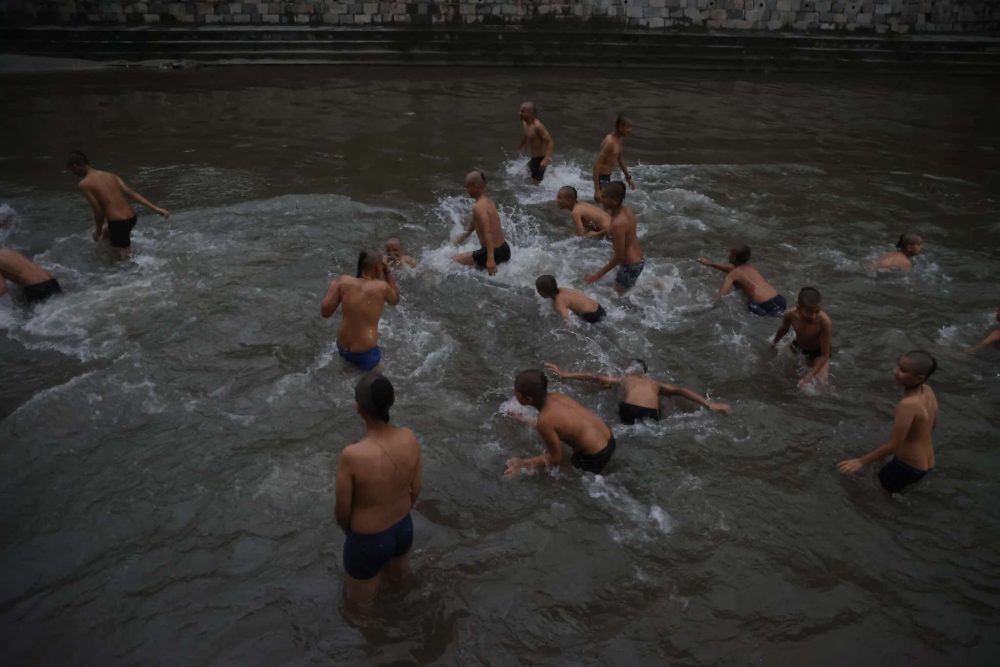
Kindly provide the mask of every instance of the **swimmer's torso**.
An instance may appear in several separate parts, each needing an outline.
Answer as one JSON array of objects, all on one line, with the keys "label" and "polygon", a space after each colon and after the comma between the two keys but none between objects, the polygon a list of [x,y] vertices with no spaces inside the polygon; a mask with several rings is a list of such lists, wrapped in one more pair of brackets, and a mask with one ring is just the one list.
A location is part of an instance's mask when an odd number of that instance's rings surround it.
[{"label": "swimmer's torso", "polygon": [[377,533],[395,524],[411,510],[411,488],[420,454],[419,446],[414,434],[410,429],[393,427],[386,433],[368,437],[350,447],[353,492],[351,508],[350,528],[354,532],[365,534]]},{"label": "swimmer's torso", "polygon": [[110,220],[127,220],[136,215],[126,199],[116,176],[108,172],[93,170],[80,182],[80,187],[95,198],[106,218]]},{"label": "swimmer's torso", "polygon": [[341,307],[343,311],[343,317],[337,337],[338,344],[346,350],[353,352],[364,352],[376,346],[378,341],[378,324],[384,308],[387,284],[381,280],[365,279],[343,276],[341,280]]},{"label": "swimmer's torso", "polygon": [[612,432],[599,417],[588,411],[571,398],[559,393],[549,392],[542,410],[539,415],[538,425],[540,429],[544,426],[554,429],[561,439],[574,450],[586,454],[593,454],[605,449]]},{"label": "swimmer's torso", "polygon": [[902,399],[915,407],[916,415],[903,441],[898,447],[895,456],[903,462],[920,470],[930,470],[936,465],[932,443],[932,434],[937,421],[938,407],[938,401],[932,388],[926,385],[921,385],[919,393]]}]

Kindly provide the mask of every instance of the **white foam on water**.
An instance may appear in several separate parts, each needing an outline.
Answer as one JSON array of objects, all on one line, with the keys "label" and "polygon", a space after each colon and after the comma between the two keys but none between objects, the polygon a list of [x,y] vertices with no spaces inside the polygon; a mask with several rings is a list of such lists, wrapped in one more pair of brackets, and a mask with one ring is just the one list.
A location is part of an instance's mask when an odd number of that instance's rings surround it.
[{"label": "white foam on water", "polygon": [[119,386],[122,390],[129,393],[136,392],[143,392],[145,396],[142,401],[141,410],[148,415],[152,415],[162,413],[166,408],[165,404],[159,397],[156,390],[156,385],[151,381],[148,380],[136,383],[121,382]]},{"label": "white foam on water", "polygon": [[619,515],[619,520],[607,530],[614,541],[620,544],[634,541],[643,542],[651,539],[650,532],[668,534],[673,531],[674,521],[665,510],[656,504],[646,505],[633,498],[623,486],[605,476],[584,474],[581,478],[584,488],[591,498],[607,502],[609,509]]},{"label": "white foam on water", "polygon": [[[79,385],[97,375],[101,371],[95,370],[91,370],[76,376],[61,384],[51,387],[45,389],[32,396],[29,400],[17,407],[13,414],[17,415],[23,411],[31,410],[36,404],[43,403],[51,399],[57,399],[62,400],[63,395],[74,389]],[[82,395],[88,402],[91,406],[94,402],[103,400],[102,395],[87,392]],[[75,396],[74,400],[81,397]]]},{"label": "white foam on water", "polygon": [[7,239],[19,226],[20,220],[16,210],[5,203],[0,203],[0,245],[5,244]]}]

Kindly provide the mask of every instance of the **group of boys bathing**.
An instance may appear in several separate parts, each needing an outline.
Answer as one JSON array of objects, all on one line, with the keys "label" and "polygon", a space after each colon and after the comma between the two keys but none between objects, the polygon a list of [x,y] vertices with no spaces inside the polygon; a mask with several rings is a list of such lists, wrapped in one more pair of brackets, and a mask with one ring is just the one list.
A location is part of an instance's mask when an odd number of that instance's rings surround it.
[{"label": "group of boys bathing", "polygon": [[[383,585],[389,586],[406,576],[413,529],[410,513],[421,489],[421,450],[413,431],[388,423],[395,392],[389,380],[375,371],[363,376],[355,389],[356,409],[366,425],[366,437],[342,450],[336,475],[336,519],[347,535],[344,551],[348,602],[367,607]],[[617,267],[614,289],[622,295],[635,285],[646,263],[637,237],[635,216],[623,203],[627,184],[636,189],[622,157],[622,143],[633,125],[620,115],[612,133],[605,137],[594,167],[595,199],[602,207],[579,201],[575,188],[560,188],[556,205],[570,211],[577,236],[610,239],[614,253],[606,265],[582,279],[592,284]],[[523,471],[561,464],[565,443],[572,450],[571,463],[579,469],[597,474],[605,470],[616,449],[615,437],[604,420],[568,396],[548,390],[548,378],[540,368],[516,373],[513,393],[520,404],[537,409],[536,428],[546,447],[538,457],[508,459],[505,474],[512,477]],[[904,388],[888,441],[864,456],[839,462],[838,470],[848,474],[891,454],[895,455],[877,474],[884,488],[894,493],[919,480],[935,466],[931,437],[937,418],[937,400],[927,381],[938,365],[929,353],[917,350],[904,354],[897,363],[894,379]],[[369,372],[379,364],[378,326],[385,303],[398,304],[400,295],[392,270],[416,266],[396,237],[388,240],[384,253],[361,251],[355,276],[343,275],[332,281],[320,305],[323,318],[341,309],[343,317],[337,336],[337,350],[348,361]],[[741,244],[731,249],[728,263],[715,263],[700,257],[699,263],[726,273],[716,299],[738,287],[748,295],[748,309],[756,315],[784,317],[772,344],[772,348],[793,328],[796,336],[791,347],[805,356],[809,367],[799,384],[826,381],[832,349],[832,324],[815,287],[802,288],[795,308],[788,309],[785,300],[750,263],[750,248]],[[78,186],[94,211],[94,241],[106,239],[120,258],[128,258],[136,216],[128,200],[139,202],[166,218],[169,214],[129,188],[117,175],[92,168],[83,153],[74,150],[68,162],[69,170],[82,178]],[[552,363],[544,366],[558,379],[592,382],[620,389],[619,417],[624,425],[661,417],[661,397],[681,396],[715,412],[730,413],[730,405],[711,401],[692,390],[659,382],[648,376],[645,361],[632,359],[622,375],[567,372]],[[474,202],[471,220],[457,244],[476,232],[481,249],[453,257],[456,262],[496,273],[497,265],[510,260],[511,250],[504,237],[497,208],[486,194],[486,178],[479,170],[466,175],[465,188]],[[0,247],[0,296],[8,291],[7,281],[22,285],[25,301],[38,302],[62,290],[53,275],[16,251]],[[537,290],[564,319],[573,313],[588,323],[600,322],[606,313],[599,303],[580,291],[558,286],[554,276],[544,275],[535,280]],[[529,166],[533,180],[540,182],[551,159],[553,142],[529,102],[520,109],[525,141],[533,153]],[[917,235],[903,234],[895,251],[878,259],[877,269],[908,271],[923,242]],[[998,328],[971,351],[1000,343]],[[615,165],[622,169],[626,183],[610,180]]]}]

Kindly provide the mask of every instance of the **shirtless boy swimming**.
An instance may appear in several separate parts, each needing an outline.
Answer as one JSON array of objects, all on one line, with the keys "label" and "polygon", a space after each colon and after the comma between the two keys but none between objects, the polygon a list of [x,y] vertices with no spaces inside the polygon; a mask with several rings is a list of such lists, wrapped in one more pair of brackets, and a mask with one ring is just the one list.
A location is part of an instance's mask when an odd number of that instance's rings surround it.
[{"label": "shirtless boy swimming", "polygon": [[394,402],[394,389],[387,378],[371,372],[360,379],[355,389],[355,408],[365,424],[366,435],[363,439],[344,448],[340,455],[335,480],[335,519],[346,534],[343,553],[343,564],[346,575],[345,593],[348,603],[356,608],[370,607],[383,584],[400,585],[409,573],[409,553],[413,539],[413,525],[410,513],[420,493],[422,484],[422,459],[420,446],[412,430],[391,425],[389,411]]},{"label": "shirtless boy swimming", "polygon": [[620,167],[623,176],[631,189],[635,191],[635,185],[624,161],[623,146],[624,139],[629,135],[633,128],[632,121],[620,113],[615,122],[614,130],[603,138],[592,172],[594,185],[594,200],[599,203],[603,201],[601,195],[604,185],[611,182],[612,175],[616,166]]},{"label": "shirtless boy swimming", "polygon": [[613,246],[613,254],[611,260],[599,271],[584,277],[584,281],[589,284],[599,280],[612,269],[618,267],[614,286],[617,293],[622,295],[634,286],[645,265],[644,256],[637,237],[637,226],[635,217],[627,206],[622,205],[626,191],[624,184],[619,181],[614,181],[606,186],[602,192],[603,205],[611,217],[611,225],[609,231]]},{"label": "shirtless boy swimming", "polygon": [[390,237],[386,242],[384,248],[384,259],[389,267],[396,270],[406,268],[413,268],[418,264],[417,260],[406,254],[403,249],[401,240],[397,237]]},{"label": "shirtless boy swimming", "polygon": [[469,172],[465,180],[465,187],[470,197],[475,201],[472,211],[472,217],[465,231],[456,242],[457,246],[463,244],[475,230],[482,248],[471,253],[465,253],[454,256],[453,260],[464,265],[485,268],[490,275],[496,275],[497,264],[509,261],[511,256],[511,250],[505,239],[496,206],[486,194],[486,177],[480,170]]},{"label": "shirtless boy swimming", "polygon": [[774,289],[749,262],[752,250],[747,246],[743,244],[730,248],[729,264],[714,263],[703,257],[697,259],[698,263],[727,273],[722,286],[717,293],[716,298],[724,296],[730,292],[734,286],[742,290],[748,297],[748,308],[751,313],[760,316],[778,316],[783,314],[787,307],[786,299]]},{"label": "shirtless boy swimming", "polygon": [[54,294],[61,293],[61,288],[57,280],[47,271],[16,251],[5,248],[0,248],[0,298],[9,291],[7,280],[21,286],[24,298],[29,303],[39,302]]},{"label": "shirtless boy swimming", "polygon": [[571,186],[564,186],[558,191],[556,200],[558,208],[570,211],[575,230],[576,236],[598,239],[607,235],[611,224],[611,216],[602,209],[592,204],[579,201],[577,190]]},{"label": "shirtless boy swimming", "polygon": [[102,237],[107,237],[111,246],[116,250],[120,259],[128,259],[131,248],[131,232],[137,221],[137,217],[127,199],[140,203],[165,218],[169,216],[169,211],[157,206],[138,193],[130,189],[121,178],[112,173],[98,170],[91,166],[86,156],[81,151],[72,151],[69,156],[67,164],[70,171],[81,178],[78,187],[92,207],[95,223],[94,240],[99,241]]},{"label": "shirtless boy swimming", "polygon": [[606,311],[598,302],[579,291],[568,288],[559,288],[553,275],[544,275],[536,278],[536,289],[541,296],[552,300],[553,309],[562,317],[564,321],[569,319],[570,311],[586,322],[594,324],[601,321],[606,315]]},{"label": "shirtless boy swimming", "polygon": [[515,378],[515,397],[520,404],[533,407],[539,411],[536,427],[545,444],[545,453],[531,458],[513,458],[506,461],[505,476],[514,476],[523,471],[537,467],[556,466],[563,460],[563,441],[574,451],[571,461],[575,467],[599,475],[609,462],[616,448],[614,436],[606,424],[596,415],[565,395],[548,391],[546,375],[540,370],[532,369],[519,372]]},{"label": "shirtless boy swimming", "polygon": [[675,396],[686,398],[712,411],[728,414],[731,410],[730,404],[710,401],[692,390],[663,383],[647,376],[647,365],[642,359],[633,359],[621,376],[564,371],[552,363],[546,363],[544,367],[562,380],[578,380],[600,384],[607,388],[617,385],[621,391],[619,406],[619,416],[623,424],[631,425],[648,418],[659,420],[661,416],[660,399]]},{"label": "shirtless boy swimming", "polygon": [[522,138],[517,150],[522,150],[527,144],[531,157],[528,165],[532,180],[537,184],[541,182],[544,177],[546,168],[551,164],[554,147],[554,141],[545,127],[537,117],[537,110],[533,102],[528,101],[521,104],[519,110],[519,116],[522,126]]},{"label": "shirtless boy swimming", "polygon": [[370,371],[378,365],[381,359],[381,350],[378,346],[378,326],[385,304],[395,305],[399,303],[400,297],[394,276],[380,254],[368,251],[361,251],[358,262],[357,276],[342,275],[332,281],[321,304],[321,316],[329,319],[343,303],[343,317],[337,336],[337,350],[343,358],[363,370]]},{"label": "shirtless boy swimming", "polygon": [[[979,343],[968,350],[969,353],[975,353],[989,346],[1000,346],[1000,328],[996,328],[990,333]],[[996,318],[997,322],[1000,322],[1000,308],[998,308],[996,312]]]},{"label": "shirtless boy swimming", "polygon": [[888,271],[899,270],[905,272],[911,271],[913,267],[913,259],[922,252],[923,239],[918,235],[911,233],[903,233],[896,244],[897,250],[886,254],[879,258],[876,263],[876,269],[880,271]]},{"label": "shirtless boy swimming", "polygon": [[894,375],[896,382],[904,387],[903,398],[896,407],[893,427],[888,441],[862,457],[840,461],[837,469],[844,474],[856,472],[868,464],[892,454],[893,458],[881,468],[878,474],[879,480],[884,489],[893,494],[922,479],[935,466],[935,458],[932,442],[932,435],[938,420],[938,402],[934,391],[926,382],[937,368],[936,360],[924,350],[906,352],[899,360]]},{"label": "shirtless boy swimming", "polygon": [[826,312],[821,309],[821,296],[818,290],[812,287],[804,287],[799,292],[797,306],[785,312],[782,323],[775,335],[771,344],[772,350],[792,327],[797,335],[791,345],[791,350],[804,355],[809,365],[809,371],[799,380],[799,387],[803,387],[813,380],[825,383],[828,378],[830,357],[832,353],[832,321]]}]

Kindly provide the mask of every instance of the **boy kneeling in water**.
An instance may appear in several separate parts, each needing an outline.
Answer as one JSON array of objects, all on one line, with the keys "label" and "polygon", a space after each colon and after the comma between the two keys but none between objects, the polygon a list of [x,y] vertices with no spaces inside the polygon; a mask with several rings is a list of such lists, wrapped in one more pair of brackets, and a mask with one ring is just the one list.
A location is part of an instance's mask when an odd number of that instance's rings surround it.
[{"label": "boy kneeling in water", "polygon": [[360,380],[355,389],[356,409],[366,425],[366,438],[346,447],[340,455],[335,484],[335,519],[346,534],[343,557],[346,580],[346,598],[350,605],[368,606],[372,604],[384,577],[392,584],[399,584],[409,572],[409,553],[413,538],[413,527],[410,512],[421,490],[422,478],[421,448],[411,429],[389,425],[389,411],[394,401],[394,390],[389,380],[376,373],[369,373]]},{"label": "boy kneeling in water", "polygon": [[600,304],[581,292],[568,288],[562,288],[558,287],[555,277],[551,275],[543,275],[536,279],[536,289],[543,298],[551,299],[553,308],[564,320],[568,320],[571,311],[585,321],[589,323],[598,323],[606,316],[606,312]]},{"label": "boy kneeling in water", "polygon": [[697,259],[698,263],[727,273],[722,286],[719,290],[716,298],[724,296],[730,292],[734,286],[745,292],[748,297],[748,308],[752,314],[763,316],[777,316],[783,314],[787,307],[786,299],[774,289],[749,262],[751,254],[750,246],[742,244],[729,249],[729,264],[714,263],[703,257]]},{"label": "boy kneeling in water", "polygon": [[608,387],[618,384],[622,390],[618,413],[623,424],[630,425],[647,418],[661,419],[660,397],[681,396],[713,411],[725,413],[729,413],[731,408],[728,404],[710,401],[692,390],[663,383],[646,376],[647,366],[642,359],[632,359],[623,376],[615,376],[563,371],[553,363],[546,363],[545,368],[553,373],[560,379],[571,379],[598,383]]},{"label": "boy kneeling in water", "polygon": [[524,469],[559,465],[563,455],[562,442],[566,442],[574,451],[571,461],[574,466],[585,471],[600,474],[610,460],[616,448],[614,436],[606,424],[597,416],[572,399],[562,394],[547,392],[547,378],[541,370],[532,369],[519,372],[515,377],[515,396],[519,404],[536,408],[539,412],[536,427],[547,448],[541,455],[530,458],[512,458],[507,461],[506,476],[514,476]]},{"label": "boy kneeling in water", "polygon": [[932,443],[932,434],[937,424],[938,404],[935,393],[926,382],[937,368],[936,360],[924,350],[906,352],[899,360],[894,375],[896,382],[904,387],[904,394],[896,409],[893,427],[888,441],[862,457],[840,461],[837,469],[844,474],[856,472],[866,465],[890,454],[895,456],[879,470],[878,476],[883,488],[891,493],[898,492],[921,479],[934,468],[935,458]]},{"label": "boy kneeling in water", "polygon": [[772,350],[786,334],[790,328],[794,328],[796,336],[791,345],[792,350],[805,356],[810,366],[809,371],[799,380],[799,387],[803,387],[811,381],[815,379],[822,383],[826,382],[828,378],[830,358],[832,354],[832,320],[821,308],[821,296],[818,290],[812,287],[805,287],[800,290],[796,307],[785,312],[782,323],[771,344]]}]

